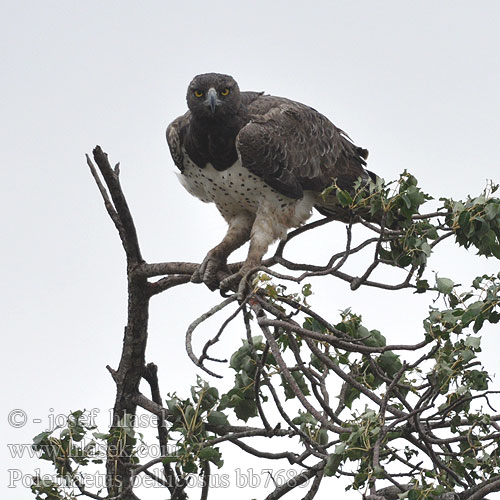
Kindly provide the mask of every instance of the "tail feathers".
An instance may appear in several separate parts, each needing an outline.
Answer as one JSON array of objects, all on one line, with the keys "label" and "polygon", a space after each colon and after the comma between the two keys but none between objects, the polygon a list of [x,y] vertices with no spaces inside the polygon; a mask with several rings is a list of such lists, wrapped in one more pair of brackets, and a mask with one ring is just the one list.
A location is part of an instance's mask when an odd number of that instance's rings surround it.
[{"label": "tail feathers", "polygon": [[333,217],[337,220],[345,223],[349,223],[353,215],[353,211],[349,208],[343,207],[338,200],[336,196],[336,191],[333,191],[324,197],[322,195],[317,202],[314,207],[319,213],[325,216]]},{"label": "tail feathers", "polygon": [[365,169],[366,172],[369,176],[372,182],[376,183],[379,178],[376,174],[369,170]]},{"label": "tail feathers", "polygon": [[[356,151],[359,156],[365,160],[368,158],[369,153],[367,149],[356,146]],[[364,164],[366,164],[365,162]]]}]

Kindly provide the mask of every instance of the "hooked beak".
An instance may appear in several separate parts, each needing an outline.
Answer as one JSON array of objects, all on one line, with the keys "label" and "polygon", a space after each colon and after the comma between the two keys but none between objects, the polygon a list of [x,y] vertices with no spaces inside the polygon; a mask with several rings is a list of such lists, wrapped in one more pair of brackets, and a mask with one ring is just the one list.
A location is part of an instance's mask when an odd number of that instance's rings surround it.
[{"label": "hooked beak", "polygon": [[205,102],[210,108],[213,115],[215,113],[216,105],[217,107],[218,101],[217,94],[214,88],[210,88],[207,93],[207,98]]}]

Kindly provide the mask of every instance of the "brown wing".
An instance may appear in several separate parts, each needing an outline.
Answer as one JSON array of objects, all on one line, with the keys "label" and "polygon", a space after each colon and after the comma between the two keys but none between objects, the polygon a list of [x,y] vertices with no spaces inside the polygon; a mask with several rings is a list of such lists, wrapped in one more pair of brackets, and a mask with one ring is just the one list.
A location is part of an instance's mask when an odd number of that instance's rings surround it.
[{"label": "brown wing", "polygon": [[190,113],[189,111],[177,118],[168,125],[166,132],[166,138],[169,146],[170,152],[174,162],[181,172],[182,172],[184,168],[183,161],[184,163],[183,142],[184,142],[183,137],[190,120]]},{"label": "brown wing", "polygon": [[324,116],[312,108],[284,98],[269,96],[260,96],[247,105],[251,121],[241,129],[237,137],[237,147],[241,157],[243,166],[265,180],[272,187],[291,198],[300,198],[305,190],[321,191],[335,180],[342,189],[349,189],[359,177],[368,178],[368,174],[364,168],[367,151],[354,145],[345,134]]}]

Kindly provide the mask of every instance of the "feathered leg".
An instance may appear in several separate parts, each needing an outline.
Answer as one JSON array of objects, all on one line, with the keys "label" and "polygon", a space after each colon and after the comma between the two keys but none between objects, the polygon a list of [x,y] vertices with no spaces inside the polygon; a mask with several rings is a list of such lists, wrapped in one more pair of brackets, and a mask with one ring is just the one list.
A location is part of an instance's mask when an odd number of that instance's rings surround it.
[{"label": "feathered leg", "polygon": [[242,295],[247,284],[241,279],[247,276],[250,271],[261,264],[262,259],[271,244],[279,237],[286,237],[286,232],[278,230],[272,219],[269,218],[269,214],[267,210],[263,210],[258,212],[252,227],[250,237],[250,245],[247,257],[239,272],[226,278],[221,281],[220,286],[221,294],[225,294],[226,291],[234,286],[241,281],[239,288],[240,295]]},{"label": "feathered leg", "polygon": [[217,246],[210,250],[201,264],[192,276],[191,282],[198,283],[204,282],[211,291],[216,290],[219,286],[218,272],[225,270],[228,275],[227,268],[227,259],[230,254],[249,240],[252,226],[254,219],[254,215],[249,213],[242,213],[233,217],[228,221],[229,227],[224,239]]}]

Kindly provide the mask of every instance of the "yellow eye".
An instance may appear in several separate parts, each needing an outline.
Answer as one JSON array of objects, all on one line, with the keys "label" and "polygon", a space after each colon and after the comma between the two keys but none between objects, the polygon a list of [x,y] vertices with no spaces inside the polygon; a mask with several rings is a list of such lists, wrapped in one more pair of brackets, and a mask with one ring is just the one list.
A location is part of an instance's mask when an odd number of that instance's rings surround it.
[{"label": "yellow eye", "polygon": [[220,93],[220,95],[225,96],[226,96],[230,93],[230,89],[228,88],[224,88]]},{"label": "yellow eye", "polygon": [[203,92],[199,90],[195,90],[194,93],[194,95],[198,98],[199,98],[203,97],[204,93]]}]

